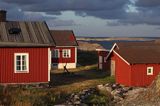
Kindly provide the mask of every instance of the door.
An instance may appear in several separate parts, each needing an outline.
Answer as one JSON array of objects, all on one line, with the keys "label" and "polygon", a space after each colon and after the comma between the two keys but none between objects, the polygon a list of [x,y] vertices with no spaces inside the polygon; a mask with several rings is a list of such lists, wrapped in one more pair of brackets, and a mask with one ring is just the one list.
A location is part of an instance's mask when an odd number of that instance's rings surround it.
[{"label": "door", "polygon": [[99,56],[99,69],[103,69],[103,57],[101,56]]},{"label": "door", "polygon": [[115,75],[115,61],[113,60],[111,60],[111,76]]}]

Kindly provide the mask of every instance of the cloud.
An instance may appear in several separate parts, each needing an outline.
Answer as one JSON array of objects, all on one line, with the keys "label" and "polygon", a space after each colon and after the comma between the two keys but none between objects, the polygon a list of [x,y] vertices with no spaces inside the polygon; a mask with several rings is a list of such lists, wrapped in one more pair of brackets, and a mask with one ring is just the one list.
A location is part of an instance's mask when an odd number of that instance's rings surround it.
[{"label": "cloud", "polygon": [[1,0],[4,2],[10,4],[15,4],[19,6],[23,11],[41,12],[47,12],[47,14],[56,14],[57,16],[57,12],[59,15],[61,11],[66,11],[70,10],[75,11],[77,15],[82,15],[79,13],[83,12],[87,14],[89,16],[93,16],[101,18],[109,18],[113,17],[114,18],[118,18],[122,16],[125,11],[124,9],[125,5],[130,1],[126,0],[91,0]]},{"label": "cloud", "polygon": [[47,23],[49,27],[63,26],[75,26],[77,24],[72,20],[64,20],[56,19],[54,20],[48,20]]},{"label": "cloud", "polygon": [[160,0],[137,0],[136,5],[136,6],[141,7],[159,7],[160,5]]},{"label": "cloud", "polygon": [[[14,19],[18,19],[20,18],[16,16],[19,14],[21,15],[22,19],[26,19],[28,17],[27,19],[39,20],[45,20],[49,21],[50,20],[54,20],[51,18],[56,18],[53,16],[60,16],[63,11],[70,11],[70,10],[75,12],[75,15],[82,16],[84,17],[91,16],[103,19],[104,20],[113,20],[113,24],[111,21],[108,25],[117,25],[115,24],[120,25],[120,24],[125,25],[130,24],[134,25],[139,24],[156,25],[160,25],[160,0],[0,0],[0,7],[9,10],[9,13],[13,12],[12,13],[9,17],[10,17]],[[59,21],[55,21],[55,23],[59,24],[60,25],[64,25]],[[72,23],[73,19],[72,21],[65,20],[69,23],[68,24]],[[130,6],[130,10],[128,13],[127,11],[129,5]],[[137,10],[135,12],[134,8],[135,9]],[[18,10],[21,9],[21,11]]]}]

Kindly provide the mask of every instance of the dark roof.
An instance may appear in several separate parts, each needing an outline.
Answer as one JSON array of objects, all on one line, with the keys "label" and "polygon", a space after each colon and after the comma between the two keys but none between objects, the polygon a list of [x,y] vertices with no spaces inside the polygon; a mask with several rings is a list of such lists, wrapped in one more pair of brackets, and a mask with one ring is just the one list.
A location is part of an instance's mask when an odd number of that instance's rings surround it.
[{"label": "dark roof", "polygon": [[160,63],[160,43],[152,42],[120,42],[115,44],[117,44],[117,46],[114,50],[124,59],[128,62],[132,64],[136,63],[140,63],[140,64],[142,63],[146,64],[153,63]]},{"label": "dark roof", "polygon": [[56,46],[78,46],[78,43],[77,42],[74,34],[73,31],[69,30],[52,30],[50,31],[53,38],[56,44]]},{"label": "dark roof", "polygon": [[42,47],[51,46],[55,46],[54,40],[53,39],[45,22],[29,22],[21,21],[23,22],[13,21],[7,21],[5,22],[0,22],[0,47]]}]

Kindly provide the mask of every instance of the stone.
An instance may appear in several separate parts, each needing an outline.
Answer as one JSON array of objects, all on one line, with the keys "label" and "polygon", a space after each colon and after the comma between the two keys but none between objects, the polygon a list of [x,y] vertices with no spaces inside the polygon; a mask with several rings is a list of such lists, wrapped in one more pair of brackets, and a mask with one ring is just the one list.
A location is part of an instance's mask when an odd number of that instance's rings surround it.
[{"label": "stone", "polygon": [[78,105],[82,103],[80,101],[76,101],[75,100],[74,105]]},{"label": "stone", "polygon": [[103,86],[107,87],[111,87],[112,86],[108,83]]},{"label": "stone", "polygon": [[102,85],[98,85],[97,88],[100,89],[104,88],[105,87],[101,84]]},{"label": "stone", "polygon": [[124,99],[118,96],[114,96],[114,101],[118,102],[123,100]]},{"label": "stone", "polygon": [[110,87],[105,87],[105,89],[109,92],[113,91],[112,90],[112,88]]}]

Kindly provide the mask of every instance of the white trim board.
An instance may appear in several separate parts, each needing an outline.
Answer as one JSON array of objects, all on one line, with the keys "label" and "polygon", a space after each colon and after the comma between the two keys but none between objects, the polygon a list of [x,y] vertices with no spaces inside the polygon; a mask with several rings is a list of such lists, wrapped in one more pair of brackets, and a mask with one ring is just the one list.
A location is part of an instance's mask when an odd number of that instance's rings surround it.
[{"label": "white trim board", "polygon": [[126,63],[129,65],[131,64],[128,62],[115,51],[113,50],[114,53],[119,57]]},{"label": "white trim board", "polygon": [[75,63],[77,63],[77,47],[75,47]]},{"label": "white trim board", "polygon": [[115,42],[108,54],[106,58],[106,61],[114,49],[117,45]]},{"label": "white trim board", "polygon": [[51,51],[49,47],[48,50],[48,81],[50,81],[50,77],[51,65]]},{"label": "white trim board", "polygon": [[77,46],[57,46],[54,48],[59,47],[79,47]]}]

